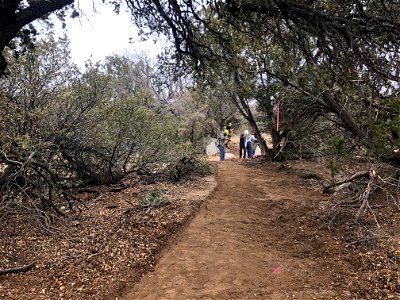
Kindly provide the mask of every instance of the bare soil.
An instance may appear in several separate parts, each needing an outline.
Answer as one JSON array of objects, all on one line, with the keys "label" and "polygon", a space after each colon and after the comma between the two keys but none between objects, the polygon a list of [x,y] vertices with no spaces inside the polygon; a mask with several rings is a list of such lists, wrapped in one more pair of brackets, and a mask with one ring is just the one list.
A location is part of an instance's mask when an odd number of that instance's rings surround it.
[{"label": "bare soil", "polygon": [[314,161],[309,161],[275,164],[260,159],[241,161],[234,158],[223,162],[215,162],[215,176],[190,181],[177,185],[161,185],[172,204],[163,207],[129,213],[125,213],[137,200],[137,187],[118,193],[104,192],[98,197],[87,196],[87,208],[74,220],[66,221],[62,231],[49,232],[45,235],[20,215],[9,216],[0,227],[0,269],[36,262],[36,267],[27,272],[0,276],[0,298],[11,299],[320,299],[400,299],[400,213],[382,193],[370,202],[380,226],[379,231],[372,214],[368,214],[359,222],[353,221],[357,208],[329,209],[333,196],[321,194],[321,183],[318,178],[327,176],[325,168]]}]

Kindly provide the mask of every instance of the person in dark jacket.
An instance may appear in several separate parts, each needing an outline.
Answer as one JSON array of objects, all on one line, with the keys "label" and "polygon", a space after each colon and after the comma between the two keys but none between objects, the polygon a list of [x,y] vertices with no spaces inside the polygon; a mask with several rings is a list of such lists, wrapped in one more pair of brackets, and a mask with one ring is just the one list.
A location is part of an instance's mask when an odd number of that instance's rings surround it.
[{"label": "person in dark jacket", "polygon": [[240,144],[239,155],[241,159],[243,154],[243,159],[247,158],[246,157],[246,145],[245,143],[247,139],[249,131],[248,130],[244,130],[243,133],[240,134]]}]

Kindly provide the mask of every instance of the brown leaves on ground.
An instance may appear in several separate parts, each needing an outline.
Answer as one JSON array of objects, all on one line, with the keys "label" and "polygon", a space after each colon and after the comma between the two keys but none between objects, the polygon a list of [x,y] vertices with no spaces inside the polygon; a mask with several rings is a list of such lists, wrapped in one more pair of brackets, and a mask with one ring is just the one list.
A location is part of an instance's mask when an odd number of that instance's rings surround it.
[{"label": "brown leaves on ground", "polygon": [[[215,185],[213,178],[209,177],[193,183],[193,181],[175,185],[161,184],[157,186],[163,189],[172,204],[161,207],[125,213],[129,209],[138,202],[138,189],[126,189],[118,193],[105,192],[99,197],[92,198],[88,195],[84,195],[86,207],[80,215],[59,225],[60,229],[51,233],[44,234],[33,226],[29,216],[17,215],[8,217],[0,228],[0,269],[27,264],[34,261],[36,265],[32,271],[18,274],[10,274],[0,277],[0,298],[13,299],[103,299],[111,298],[115,299],[114,295],[119,293],[128,283],[137,281],[144,272],[151,270],[156,262],[158,254],[170,236],[190,218],[208,193]],[[143,191],[151,190],[150,186],[143,186]]]}]

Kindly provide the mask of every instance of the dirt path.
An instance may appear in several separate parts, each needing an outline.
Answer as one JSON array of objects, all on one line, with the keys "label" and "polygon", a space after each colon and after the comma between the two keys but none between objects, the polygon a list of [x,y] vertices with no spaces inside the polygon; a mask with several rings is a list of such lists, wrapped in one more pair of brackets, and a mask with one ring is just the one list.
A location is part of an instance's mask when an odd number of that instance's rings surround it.
[{"label": "dirt path", "polygon": [[[165,182],[150,186],[136,186],[117,193],[109,191],[110,187],[99,188],[99,195],[82,195],[86,208],[68,221],[60,222],[60,231],[45,235],[31,219],[31,215],[11,214],[0,225],[0,269],[22,266],[31,262],[37,262],[37,266],[28,272],[0,276],[0,299],[36,300],[61,299],[121,300],[144,299],[272,299],[347,299],[400,299],[400,211],[398,201],[388,205],[388,194],[376,193],[369,204],[375,214],[366,215],[356,223],[354,217],[359,207],[338,206],[333,195],[320,194],[321,184],[330,177],[324,165],[312,160],[271,163],[261,159],[240,161],[235,157],[237,144],[231,148],[228,160],[219,163],[218,156],[211,157],[217,167],[216,178],[211,176],[174,184]],[[154,187],[162,189],[171,201],[170,205],[127,213],[139,203],[139,196]],[[360,166],[351,164],[345,174],[354,174]],[[393,194],[399,200],[400,195],[396,189]],[[376,230],[377,220],[381,229]]]},{"label": "dirt path", "polygon": [[[315,254],[323,246],[309,240],[309,236],[301,236],[302,212],[307,211],[307,205],[321,198],[319,194],[309,190],[298,188],[294,176],[267,166],[260,168],[255,161],[238,162],[234,160],[218,163],[217,177],[218,185],[201,209],[192,221],[164,252],[154,271],[143,277],[139,284],[126,295],[125,299],[287,299],[342,299],[334,289],[337,276],[333,270],[334,260]],[[291,220],[287,220],[285,215],[290,211]],[[342,266],[335,264],[336,272]],[[346,300],[346,290],[342,296]]]}]

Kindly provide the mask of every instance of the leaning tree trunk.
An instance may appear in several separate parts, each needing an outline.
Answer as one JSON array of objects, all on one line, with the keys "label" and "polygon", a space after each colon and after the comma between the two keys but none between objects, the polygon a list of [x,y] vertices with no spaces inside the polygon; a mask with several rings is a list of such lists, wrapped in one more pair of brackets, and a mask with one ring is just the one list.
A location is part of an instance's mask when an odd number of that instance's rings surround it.
[{"label": "leaning tree trunk", "polygon": [[361,127],[358,126],[356,121],[351,114],[347,111],[345,107],[341,105],[339,101],[336,101],[332,94],[328,91],[324,91],[323,96],[325,101],[330,110],[337,115],[346,126],[348,130],[354,134],[359,140],[361,144],[368,148],[369,150],[374,151],[375,147],[373,142],[366,132],[363,131]]}]

